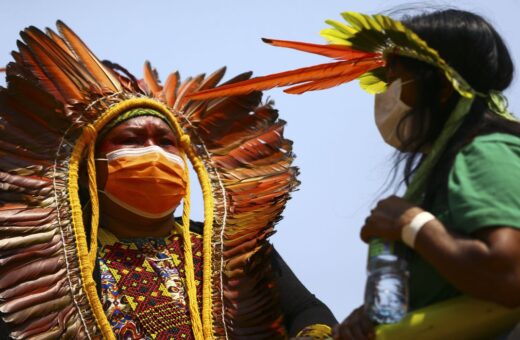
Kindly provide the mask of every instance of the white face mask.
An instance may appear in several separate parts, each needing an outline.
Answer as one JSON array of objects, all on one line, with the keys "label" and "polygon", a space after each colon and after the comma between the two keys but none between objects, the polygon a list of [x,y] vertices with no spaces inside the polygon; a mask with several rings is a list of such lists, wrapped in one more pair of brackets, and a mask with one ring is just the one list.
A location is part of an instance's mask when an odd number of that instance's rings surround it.
[{"label": "white face mask", "polygon": [[[375,110],[374,108],[376,126],[386,143],[400,150],[402,143],[397,136],[399,135],[402,139],[406,141],[412,132],[412,119],[407,119],[399,125],[399,123],[406,114],[410,112],[411,107],[402,102],[400,98],[403,83],[401,79],[394,80],[384,93],[378,94],[375,97]],[[399,134],[397,130],[399,126],[400,129]]]}]

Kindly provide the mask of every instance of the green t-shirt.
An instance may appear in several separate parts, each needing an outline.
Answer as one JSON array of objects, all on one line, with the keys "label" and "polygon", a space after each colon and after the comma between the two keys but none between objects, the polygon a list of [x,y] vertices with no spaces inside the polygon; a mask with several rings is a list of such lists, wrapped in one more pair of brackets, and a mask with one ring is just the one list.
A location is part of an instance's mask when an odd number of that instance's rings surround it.
[{"label": "green t-shirt", "polygon": [[[476,138],[459,152],[456,157],[448,178],[447,193],[439,193],[431,211],[445,226],[449,230],[462,234],[469,235],[480,229],[498,226],[508,226],[520,229],[520,138],[509,134],[499,133],[494,133]],[[439,275],[437,271],[417,254],[413,253],[409,259],[410,267],[410,309],[417,309],[461,294],[455,288]]]}]

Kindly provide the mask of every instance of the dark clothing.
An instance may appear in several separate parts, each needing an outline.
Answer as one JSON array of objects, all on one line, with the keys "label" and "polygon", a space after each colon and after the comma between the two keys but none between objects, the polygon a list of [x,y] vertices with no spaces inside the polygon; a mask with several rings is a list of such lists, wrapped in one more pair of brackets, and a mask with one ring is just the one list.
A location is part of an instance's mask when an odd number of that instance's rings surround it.
[{"label": "dark clothing", "polygon": [[278,284],[282,309],[285,319],[285,326],[289,335],[294,336],[300,331],[307,326],[315,324],[323,324],[331,326],[337,325],[337,321],[328,307],[307,290],[306,288],[299,280],[275,249],[273,255],[273,269]]}]

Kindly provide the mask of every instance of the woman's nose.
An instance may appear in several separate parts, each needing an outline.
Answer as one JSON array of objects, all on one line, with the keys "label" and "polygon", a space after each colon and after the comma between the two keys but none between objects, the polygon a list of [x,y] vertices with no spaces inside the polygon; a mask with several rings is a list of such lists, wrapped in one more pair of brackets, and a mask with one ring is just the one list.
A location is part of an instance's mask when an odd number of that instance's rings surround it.
[{"label": "woman's nose", "polygon": [[145,147],[149,146],[158,145],[153,138],[149,138],[145,140],[144,145]]}]

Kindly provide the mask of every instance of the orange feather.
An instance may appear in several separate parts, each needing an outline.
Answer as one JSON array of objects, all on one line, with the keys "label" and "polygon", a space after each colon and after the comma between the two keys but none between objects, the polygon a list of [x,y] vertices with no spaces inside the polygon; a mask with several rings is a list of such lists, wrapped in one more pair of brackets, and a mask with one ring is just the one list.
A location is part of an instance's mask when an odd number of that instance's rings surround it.
[{"label": "orange feather", "polygon": [[180,85],[177,96],[177,101],[173,107],[174,110],[178,110],[180,108],[185,106],[185,104],[192,98],[189,98],[189,94],[194,92],[199,87],[201,83],[204,78],[204,74],[202,74],[192,78],[189,78]]},{"label": "orange feather", "polygon": [[368,69],[379,67],[380,63],[380,58],[371,58],[367,59],[357,59],[317,65],[298,69],[255,78],[234,84],[230,84],[188,95],[189,99],[204,99],[243,94],[255,91],[267,90],[276,87],[298,84],[304,82],[320,80],[335,77],[340,77],[351,73],[353,67],[356,68],[361,65],[366,65]]},{"label": "orange feather", "polygon": [[374,63],[359,65],[359,67],[354,67],[347,73],[341,76],[336,76],[319,80],[313,81],[301,85],[293,86],[283,91],[289,94],[301,94],[308,91],[311,91],[327,89],[353,80],[365,73],[376,68],[383,66],[382,60],[380,63]]},{"label": "orange feather", "polygon": [[314,44],[301,42],[281,40],[262,38],[264,42],[277,47],[283,47],[311,53],[341,60],[347,60],[363,58],[374,58],[379,56],[380,54],[356,50],[354,50],[346,46],[340,45],[332,45]]},{"label": "orange feather", "polygon": [[210,75],[204,79],[200,85],[199,90],[202,90],[215,87],[222,79],[226,71],[226,67],[221,67],[221,68],[217,70]]},{"label": "orange feather", "polygon": [[159,81],[157,75],[157,73],[153,70],[151,65],[149,61],[146,61],[144,65],[144,69],[143,78],[148,88],[151,92],[155,98],[159,98],[161,94],[162,88],[161,84],[159,86]]},{"label": "orange feather", "polygon": [[19,52],[18,57],[22,60],[25,67],[27,67],[38,80],[41,86],[46,90],[58,100],[62,102],[65,101],[64,97],[58,88],[46,73],[37,61],[27,46],[20,41],[17,42]]},{"label": "orange feather", "polygon": [[81,91],[77,84],[72,81],[72,75],[66,65],[53,55],[52,51],[44,47],[27,32],[21,32],[20,34],[22,38],[27,44],[27,46],[37,62],[41,65],[44,72],[51,80],[65,98],[73,98],[78,99],[82,97]]},{"label": "orange feather", "polygon": [[173,106],[176,100],[176,96],[177,90],[179,84],[179,80],[180,76],[178,72],[176,72],[169,75],[165,82],[164,88],[163,90],[166,102],[169,107]]},{"label": "orange feather", "polygon": [[[70,50],[65,45],[65,50],[53,39],[35,27],[30,27],[24,31],[24,32],[38,43],[56,65],[63,69],[63,72],[67,74],[68,78],[76,84],[78,88],[89,88],[90,83],[95,81],[84,67],[76,61]],[[26,41],[30,47],[32,43]]]},{"label": "orange feather", "polygon": [[114,92],[118,92],[122,91],[121,85],[115,76],[111,74],[109,70],[103,66],[101,62],[96,57],[77,35],[66,25],[61,21],[57,21],[57,26],[59,31],[75,54],[76,54],[80,61],[97,81],[99,84]]},{"label": "orange feather", "polygon": [[75,56],[66,43],[61,36],[60,36],[51,29],[47,27],[46,32],[46,34],[64,51],[73,58],[75,58]]}]

